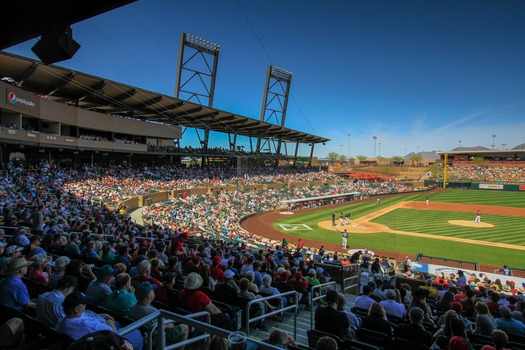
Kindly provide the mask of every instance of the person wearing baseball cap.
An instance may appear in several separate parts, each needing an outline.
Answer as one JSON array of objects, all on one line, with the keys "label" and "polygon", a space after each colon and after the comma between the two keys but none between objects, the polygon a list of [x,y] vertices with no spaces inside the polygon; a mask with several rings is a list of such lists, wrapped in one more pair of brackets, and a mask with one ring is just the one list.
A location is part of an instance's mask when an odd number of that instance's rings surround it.
[{"label": "person wearing baseball cap", "polygon": [[[133,305],[130,309],[128,316],[134,320],[138,320],[159,310],[150,304],[155,299],[155,295],[154,291],[158,286],[147,281],[144,281],[136,288],[135,293],[137,299],[137,303]],[[189,330],[188,326],[183,324],[176,324],[172,322],[166,322],[164,331],[166,338],[166,345],[169,345],[188,339]],[[157,324],[156,319],[147,324],[147,328],[151,328]],[[153,341],[155,342],[157,338],[154,334]],[[155,343],[152,348],[156,348]]]},{"label": "person wearing baseball cap", "polygon": [[[65,297],[62,306],[66,316],[59,320],[55,328],[60,332],[70,336],[73,340],[77,340],[87,334],[103,330],[107,330],[116,332],[118,328],[113,318],[106,314],[97,314],[91,311],[86,311],[86,305],[92,302],[92,298],[78,291],[75,291]],[[131,342],[136,350],[142,350],[143,346],[143,341],[142,336],[139,330],[135,330],[125,335],[125,338]]]},{"label": "person wearing baseball cap", "polygon": [[112,293],[112,289],[110,288],[110,284],[115,275],[118,271],[108,264],[99,267],[97,274],[97,278],[91,281],[88,286],[86,290],[86,295],[93,297],[92,305],[98,306],[102,306],[106,299],[106,297]]},{"label": "person wearing baseball cap", "polygon": [[6,267],[1,270],[2,275],[8,275],[0,280],[0,302],[18,310],[22,310],[30,305],[30,299],[27,287],[20,278],[27,274],[27,267],[33,263],[20,256],[20,258],[8,260]]}]

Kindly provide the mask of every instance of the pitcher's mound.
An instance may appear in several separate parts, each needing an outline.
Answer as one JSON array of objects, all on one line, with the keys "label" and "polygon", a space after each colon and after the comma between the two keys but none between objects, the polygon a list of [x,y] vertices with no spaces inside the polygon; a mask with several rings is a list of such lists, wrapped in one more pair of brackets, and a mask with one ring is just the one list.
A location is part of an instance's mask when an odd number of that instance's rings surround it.
[{"label": "pitcher's mound", "polygon": [[494,227],[494,225],[489,223],[483,222],[477,223],[473,221],[463,220],[450,220],[447,222],[453,225],[464,226],[470,227],[489,228]]}]

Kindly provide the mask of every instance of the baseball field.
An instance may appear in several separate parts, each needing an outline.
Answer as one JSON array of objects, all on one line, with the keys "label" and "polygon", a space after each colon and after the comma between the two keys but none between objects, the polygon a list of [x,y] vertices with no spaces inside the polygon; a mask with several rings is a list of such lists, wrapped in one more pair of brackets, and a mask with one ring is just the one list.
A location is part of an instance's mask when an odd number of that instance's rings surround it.
[{"label": "baseball field", "polygon": [[[318,247],[322,244],[341,253],[341,233],[345,228],[349,233],[348,248],[367,248],[394,257],[408,254],[412,256],[420,252],[428,256],[436,256],[475,262],[485,265],[500,267],[504,264],[515,267],[525,267],[525,192],[509,192],[486,190],[458,190],[448,189],[443,191],[392,197],[382,197],[379,204],[374,197],[366,201],[352,202],[290,213],[281,213],[275,212],[259,218],[259,223],[264,222],[268,229],[261,235],[279,240],[286,236],[294,244],[299,237],[305,241],[305,246]],[[339,214],[351,213],[350,224],[339,225]],[[474,223],[477,209],[481,211],[481,223]],[[336,213],[336,226],[332,226],[332,212]],[[424,203],[427,195],[429,199],[429,204]]]}]

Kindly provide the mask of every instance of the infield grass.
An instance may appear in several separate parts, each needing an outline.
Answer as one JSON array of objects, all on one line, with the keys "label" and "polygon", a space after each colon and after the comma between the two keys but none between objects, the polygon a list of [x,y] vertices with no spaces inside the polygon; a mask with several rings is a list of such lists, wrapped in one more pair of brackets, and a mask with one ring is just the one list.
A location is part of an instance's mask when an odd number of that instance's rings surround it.
[{"label": "infield grass", "polygon": [[[278,230],[300,237],[341,244],[341,234],[335,231],[320,228],[317,223],[321,221],[331,220],[331,214],[334,210],[338,219],[340,212],[350,212],[352,220],[402,201],[424,201],[429,194],[431,202],[444,202],[468,204],[478,204],[525,208],[525,192],[504,192],[488,190],[462,190],[448,189],[442,192],[425,193],[396,197],[383,197],[380,204],[376,204],[375,199],[371,201],[346,205],[335,208],[321,209],[315,212],[303,214],[299,211],[292,216],[286,217],[275,222],[274,227]],[[390,229],[417,233],[430,234],[437,237],[444,236],[470,239],[474,240],[525,246],[525,217],[483,214],[483,222],[491,223],[495,227],[487,228],[464,227],[449,224],[447,220],[474,220],[474,213],[436,210],[419,210],[399,208],[370,221],[388,226]],[[525,267],[525,251],[521,250],[419,237],[401,235],[385,232],[376,233],[349,233],[349,248],[365,248],[388,251],[395,253],[407,253],[411,254],[422,253],[426,255],[477,262],[481,264],[500,266],[504,264],[515,267]],[[283,231],[279,224],[305,224],[314,229],[310,231]]]}]

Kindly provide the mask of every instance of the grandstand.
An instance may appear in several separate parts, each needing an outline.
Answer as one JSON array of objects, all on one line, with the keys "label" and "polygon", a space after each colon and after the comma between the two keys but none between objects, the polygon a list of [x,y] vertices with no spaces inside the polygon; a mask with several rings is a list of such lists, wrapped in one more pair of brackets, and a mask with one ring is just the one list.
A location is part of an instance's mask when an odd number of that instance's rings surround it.
[{"label": "grandstand", "polygon": [[[3,264],[9,264],[19,253],[32,262],[29,273],[20,277],[32,301],[53,289],[50,282],[60,271],[59,261],[67,257],[72,267],[65,273],[78,275],[78,290],[89,294],[87,286],[106,271],[117,274],[113,269],[121,268],[132,277],[128,292],[136,291],[145,280],[157,286],[151,305],[159,310],[136,320],[104,305],[88,305],[89,310],[117,320],[123,327],[117,331],[122,337],[139,328],[145,340],[144,349],[165,349],[162,339],[167,330],[159,326],[156,341],[150,321],[164,322],[162,317],[193,327],[188,342],[173,341],[190,349],[207,349],[212,334],[227,338],[235,330],[249,334],[250,347],[279,349],[263,341],[276,329],[284,330],[298,342],[287,345],[289,349],[311,349],[323,334],[314,323],[316,311],[325,307],[327,289],[341,290],[347,303],[343,310],[353,312],[359,324],[367,318],[368,310],[356,308],[356,298],[366,286],[381,284],[399,290],[403,307],[411,308],[410,289],[416,297],[419,287],[430,287],[432,291],[448,289],[461,297],[463,280],[450,278],[445,280],[422,271],[412,279],[409,261],[396,265],[381,256],[374,256],[367,250],[353,257],[335,256],[332,249],[320,254],[321,246],[301,247],[243,229],[239,222],[246,217],[290,206],[310,207],[333,206],[358,199],[375,201],[377,195],[412,193],[413,186],[392,180],[372,182],[365,179],[350,181],[316,167],[296,165],[297,156],[282,155],[277,149],[266,154],[261,146],[249,151],[238,149],[234,143],[218,149],[177,147],[172,140],[182,137],[181,127],[207,127],[216,131],[276,140],[310,144],[323,143],[328,139],[148,91],[19,57],[0,53],[0,75],[12,77],[12,81],[0,82],[0,93],[7,97],[0,102],[2,169],[0,187],[0,204],[2,211],[0,242],[6,243]],[[41,322],[38,309],[18,307],[5,293],[0,292],[2,319],[21,318],[26,326],[26,348],[67,349],[74,339]],[[396,336],[387,337],[356,326],[352,341],[328,334],[337,341],[341,349],[367,349],[428,348],[408,343]],[[184,303],[192,273],[198,273],[202,280],[199,291],[224,315],[223,323],[214,325],[207,309],[203,313]],[[479,300],[487,300],[482,288],[505,293],[503,297],[511,303],[511,296],[524,297],[519,286],[481,279],[471,288]],[[243,277],[249,279],[249,291],[259,297],[243,299],[237,294],[220,293],[220,287],[232,278],[239,287]],[[428,306],[436,321],[441,315],[436,306],[438,297],[428,298]],[[408,322],[407,317],[386,316],[394,329]],[[272,277],[270,288],[275,294],[261,292],[263,274]],[[202,167],[182,165],[187,156],[203,159]],[[514,182],[523,184],[523,173],[514,168],[509,175]],[[54,267],[39,259],[42,252],[53,259]],[[280,160],[295,166],[266,167]],[[461,178],[476,180],[467,167]],[[372,296],[381,300],[383,289],[378,287]],[[517,334],[510,339],[518,345],[525,343]],[[143,260],[148,260],[152,266],[142,272]],[[490,174],[498,181],[501,172],[497,171]],[[133,220],[132,210],[144,220]],[[28,244],[26,240],[37,235],[41,237]],[[482,339],[471,337],[478,348]],[[424,327],[435,332],[432,322]],[[41,226],[35,220],[42,213]],[[523,311],[522,299],[517,309]]]}]

